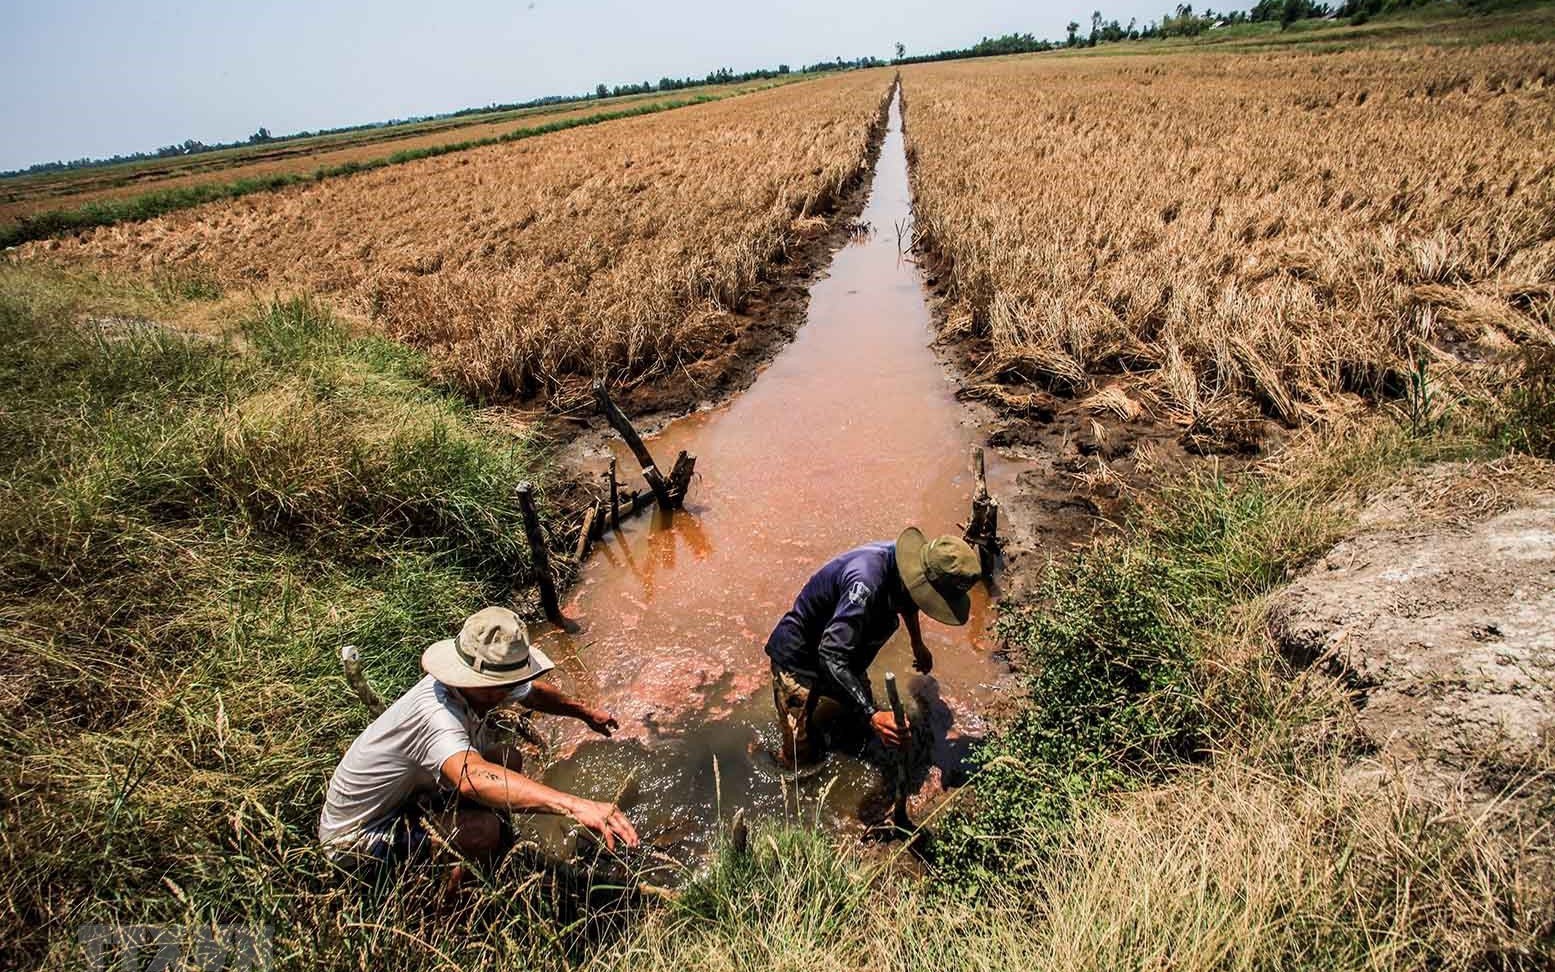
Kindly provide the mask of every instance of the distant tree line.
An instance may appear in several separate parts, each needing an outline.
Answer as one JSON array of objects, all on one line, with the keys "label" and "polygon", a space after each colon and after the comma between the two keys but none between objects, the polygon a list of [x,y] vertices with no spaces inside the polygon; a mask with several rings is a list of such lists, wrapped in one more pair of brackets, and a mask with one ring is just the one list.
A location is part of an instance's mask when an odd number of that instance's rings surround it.
[{"label": "distant tree line", "polygon": [[999,55],[1047,51],[1063,45],[1039,38],[1029,33],[1013,33],[993,38],[985,37],[969,48],[946,50],[931,54],[911,56],[899,56],[893,60],[894,65]]},{"label": "distant tree line", "polygon": [[[267,128],[261,127],[245,140],[211,144],[192,139],[162,147],[152,151],[128,153],[101,158],[86,158],[39,163],[22,169],[0,171],[0,178],[86,168],[112,164],[181,156],[249,145],[261,144],[277,140]],[[300,133],[286,138],[298,138],[311,133]]]},{"label": "distant tree line", "polygon": [[[632,84],[608,85],[600,82],[596,87],[593,95],[595,99],[680,90],[693,87],[727,84],[777,78],[790,75],[793,71],[789,64],[780,64],[776,67],[737,72],[724,66],[703,76],[690,76],[683,78],[663,77],[656,82],[648,81]],[[800,67],[799,73],[813,73],[883,66],[888,62],[874,57],[861,57],[850,60],[839,57],[834,60],[818,62]]]},{"label": "distant tree line", "polygon": [[[245,140],[220,143],[207,143],[192,139],[151,151],[39,163],[23,168],[0,171],[0,179],[20,176],[98,167],[124,163],[191,155],[225,149],[325,135],[341,134],[474,115],[534,108],[628,95],[675,91],[698,86],[737,83],[782,77],[793,73],[788,63],[739,73],[725,66],[700,77],[671,78],[666,76],[655,82],[609,86],[599,83],[592,93],[573,95],[552,95],[513,103],[496,103],[439,114],[407,117],[357,125],[298,132],[277,137],[263,126]],[[840,57],[800,67],[801,74],[881,66],[888,62],[874,57],[861,57],[850,60]]]},{"label": "distant tree line", "polygon": [[[1296,20],[1332,16],[1339,12],[1325,4],[1304,0],[1259,0],[1251,9],[1219,12],[1209,7],[1198,13],[1191,4],[1178,4],[1173,11],[1142,25],[1133,17],[1125,24],[1116,19],[1107,20],[1099,10],[1092,13],[1088,33],[1079,21],[1069,21],[1063,41],[1052,41],[1027,33],[1014,33],[992,38],[986,37],[970,47],[895,59],[896,64],[1047,51],[1060,48],[1091,47],[1101,43],[1198,35],[1210,29],[1244,23],[1278,21],[1287,26]],[[1389,0],[1371,0],[1381,6]]]},{"label": "distant tree line", "polygon": [[[1279,22],[1284,29],[1301,20],[1321,18],[1345,18],[1356,25],[1375,15],[1423,5],[1433,0],[1344,0],[1336,5],[1308,0],[1258,0],[1250,9],[1219,12],[1210,7],[1196,12],[1192,4],[1177,4],[1172,11],[1141,25],[1134,17],[1125,24],[1096,11],[1091,14],[1088,32],[1079,21],[1070,21],[1063,41],[1047,40],[1028,33],[1013,33],[991,38],[986,37],[970,47],[904,57],[903,45],[897,44],[898,56],[891,61],[892,65],[1045,51],[1062,48],[1091,47],[1099,43],[1175,37],[1194,37],[1210,30],[1245,23]],[[1465,7],[1481,6],[1493,0],[1459,0]]]},{"label": "distant tree line", "polygon": [[325,135],[342,134],[434,120],[474,113],[481,113],[509,108],[530,107],[527,103],[522,105],[502,106],[463,110],[443,115],[414,116],[377,122],[315,130],[304,130],[281,136],[274,136],[267,127],[262,127],[245,139],[228,142],[208,143],[193,139],[161,147],[156,150],[40,163],[23,168],[0,171],[0,178],[107,166],[116,164],[186,156],[222,150]]}]

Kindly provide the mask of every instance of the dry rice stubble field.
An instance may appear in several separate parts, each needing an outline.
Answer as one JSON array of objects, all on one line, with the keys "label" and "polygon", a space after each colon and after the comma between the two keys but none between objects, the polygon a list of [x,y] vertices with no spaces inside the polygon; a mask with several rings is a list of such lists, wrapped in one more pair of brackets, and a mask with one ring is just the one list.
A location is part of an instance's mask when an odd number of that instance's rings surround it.
[{"label": "dry rice stubble field", "polygon": [[1509,350],[1555,338],[1555,44],[1505,44],[1474,48],[1364,49],[1339,53],[1068,58],[1036,57],[910,67],[903,73],[918,228],[941,293],[944,334],[965,341],[980,392],[1019,414],[1068,409],[1109,422],[1165,421],[1199,452],[1252,449],[1270,430],[1333,418],[1407,390],[1412,368],[1422,359],[1432,380],[1463,387],[1505,375]]},{"label": "dry rice stubble field", "polygon": [[892,76],[875,70],[761,92],[740,98],[401,165],[312,186],[253,196],[23,248],[23,258],[142,274],[179,270],[209,273],[230,288],[318,293],[370,320],[374,328],[430,352],[440,373],[477,398],[538,398],[562,410],[584,400],[588,381],[601,376],[628,386],[684,368],[693,382],[717,383],[734,364],[726,352],[752,323],[739,314],[760,283],[799,245],[828,229],[827,215],[863,175]]},{"label": "dry rice stubble field", "polygon": [[0,179],[0,224],[46,212],[132,196],[154,190],[169,190],[216,182],[311,173],[349,164],[369,162],[394,154],[501,136],[526,128],[571,122],[596,115],[740,94],[792,81],[760,80],[723,85],[706,85],[664,92],[587,100],[398,124],[249,145],[194,154]]}]

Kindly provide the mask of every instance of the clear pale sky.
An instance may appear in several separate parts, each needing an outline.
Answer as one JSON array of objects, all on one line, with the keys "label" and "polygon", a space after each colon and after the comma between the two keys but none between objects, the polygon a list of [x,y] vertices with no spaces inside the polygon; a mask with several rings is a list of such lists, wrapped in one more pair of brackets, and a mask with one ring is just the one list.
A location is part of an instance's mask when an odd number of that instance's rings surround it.
[{"label": "clear pale sky", "polygon": [[[591,90],[592,86],[704,74],[724,65],[735,70],[871,55],[888,58],[897,40],[915,54],[967,45],[984,36],[1023,31],[1059,40],[1071,18],[1090,28],[1087,2],[1019,3],[993,0],[815,0],[755,5],[699,0],[574,0],[443,0],[193,2],[180,0],[0,0],[0,170],[39,162],[151,149],[190,138],[213,143],[245,138],[262,125],[279,134]],[[1119,0],[1101,8],[1107,19],[1155,19],[1175,5],[1167,0]]]}]

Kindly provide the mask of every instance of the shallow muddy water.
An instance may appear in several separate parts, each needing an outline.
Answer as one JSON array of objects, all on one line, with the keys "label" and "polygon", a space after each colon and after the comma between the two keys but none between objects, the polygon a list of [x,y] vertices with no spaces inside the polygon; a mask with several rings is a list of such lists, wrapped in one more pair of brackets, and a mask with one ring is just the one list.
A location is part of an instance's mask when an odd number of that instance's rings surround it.
[{"label": "shallow muddy water", "polygon": [[[934,335],[919,270],[900,252],[898,241],[911,238],[911,211],[898,101],[894,101],[863,217],[873,232],[855,237],[834,255],[827,275],[812,286],[806,324],[745,392],[723,406],[675,421],[647,442],[662,470],[682,448],[698,455],[697,476],[682,514],[638,516],[600,542],[563,610],[578,623],[577,632],[537,631],[538,641],[559,663],[558,683],[611,709],[623,728],[607,742],[574,725],[547,719],[561,757],[545,774],[551,784],[604,800],[635,770],[635,794],[623,801],[645,837],[663,846],[698,847],[741,806],[754,818],[797,813],[839,829],[857,826],[861,807],[881,786],[880,773],[858,759],[834,755],[813,777],[785,784],[768,752],[777,739],[764,639],[810,575],[835,554],[916,524],[930,535],[961,532],[972,494],[969,448],[984,437],[973,414],[953,398],[954,387],[931,345]],[[892,670],[932,716],[939,767],[926,784],[954,783],[967,743],[985,730],[978,714],[1005,668],[991,654],[989,592],[977,589],[970,625],[952,629],[923,618],[924,635],[937,660],[931,677],[914,674],[904,631],[885,647],[870,674],[877,697],[883,700],[883,673]],[[993,495],[1009,494],[1015,472],[990,451],[988,474]],[[623,444],[616,443],[622,481],[637,481],[637,466]]]}]

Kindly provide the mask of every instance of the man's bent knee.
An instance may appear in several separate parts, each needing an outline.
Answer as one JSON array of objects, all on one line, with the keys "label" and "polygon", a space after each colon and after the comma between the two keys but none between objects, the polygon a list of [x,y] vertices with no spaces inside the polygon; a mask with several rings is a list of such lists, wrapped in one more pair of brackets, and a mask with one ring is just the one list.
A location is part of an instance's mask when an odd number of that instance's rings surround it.
[{"label": "man's bent knee", "polygon": [[479,856],[492,854],[499,850],[502,840],[502,823],[499,817],[491,810],[462,807],[442,815],[438,828],[457,851],[466,856]]}]

